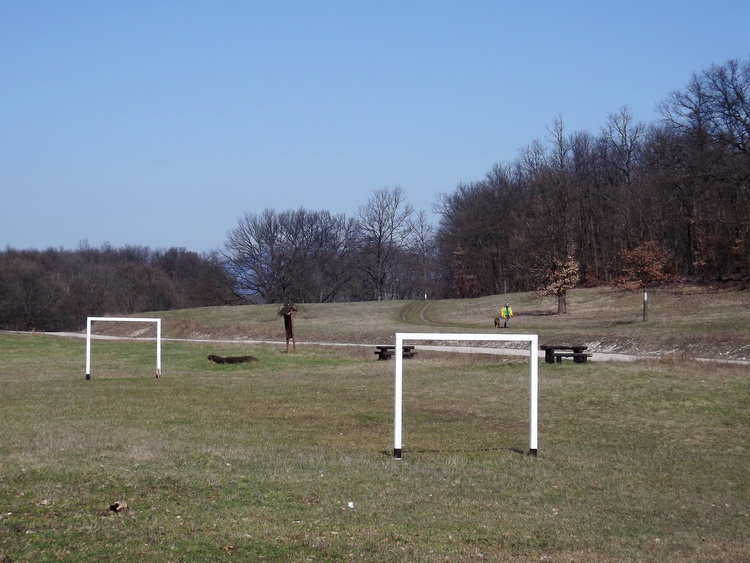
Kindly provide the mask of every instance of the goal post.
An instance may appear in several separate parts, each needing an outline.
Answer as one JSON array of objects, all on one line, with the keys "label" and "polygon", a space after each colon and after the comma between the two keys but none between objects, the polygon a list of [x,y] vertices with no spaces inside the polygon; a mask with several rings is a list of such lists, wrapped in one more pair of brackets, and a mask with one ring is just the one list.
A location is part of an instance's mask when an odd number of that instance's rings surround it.
[{"label": "goal post", "polygon": [[161,374],[161,318],[135,318],[113,317],[87,317],[86,350],[86,380],[91,380],[91,343],[92,335],[91,331],[92,323],[96,321],[117,322],[143,322],[156,324],[156,377],[159,378]]},{"label": "goal post", "polygon": [[529,343],[530,388],[530,405],[529,426],[530,436],[529,455],[537,456],[538,367],[538,335],[502,334],[472,334],[438,333],[395,333],[395,370],[394,413],[394,443],[393,458],[402,459],[402,410],[403,396],[402,392],[403,382],[403,356],[401,352],[404,341],[517,341]]}]

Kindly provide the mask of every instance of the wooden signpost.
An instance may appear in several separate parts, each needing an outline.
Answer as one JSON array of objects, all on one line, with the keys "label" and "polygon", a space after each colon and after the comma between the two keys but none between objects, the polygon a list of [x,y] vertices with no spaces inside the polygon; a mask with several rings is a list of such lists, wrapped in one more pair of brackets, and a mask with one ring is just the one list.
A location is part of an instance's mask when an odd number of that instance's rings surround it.
[{"label": "wooden signpost", "polygon": [[289,342],[292,340],[293,352],[296,352],[296,344],[294,335],[293,316],[297,310],[292,304],[287,304],[279,311],[279,315],[283,316],[284,322],[286,342],[286,351],[289,352]]}]

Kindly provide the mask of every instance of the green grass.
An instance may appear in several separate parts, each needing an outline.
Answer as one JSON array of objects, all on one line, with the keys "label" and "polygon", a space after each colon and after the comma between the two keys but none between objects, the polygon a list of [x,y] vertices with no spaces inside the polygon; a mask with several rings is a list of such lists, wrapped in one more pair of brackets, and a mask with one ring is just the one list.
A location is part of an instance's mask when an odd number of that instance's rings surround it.
[{"label": "green grass", "polygon": [[[0,560],[25,561],[308,561],[432,561],[436,560],[603,561],[737,561],[750,559],[749,390],[746,366],[692,362],[682,358],[626,363],[540,365],[538,458],[528,457],[528,365],[520,359],[423,352],[404,364],[404,460],[393,460],[393,362],[377,362],[370,348],[318,347],[299,341],[296,355],[277,345],[164,342],[162,378],[154,378],[154,342],[93,341],[92,380],[84,380],[84,340],[41,335],[0,334]],[[347,334],[350,342],[378,336],[377,321],[409,330],[431,321],[430,330],[470,328],[490,302],[433,302],[427,310],[390,302],[378,316],[371,307],[352,305],[354,311],[367,317],[362,333],[355,333],[345,305],[303,307],[297,327],[314,338]],[[281,322],[270,307],[202,310],[164,314],[178,326],[229,326],[278,338]],[[223,355],[254,354],[260,363],[218,366],[205,361],[208,353]],[[132,510],[119,515],[107,510],[114,501],[126,501]],[[517,322],[553,323],[550,315],[519,317]],[[597,321],[618,328],[619,309]],[[596,318],[581,304],[580,321]],[[237,316],[231,321],[210,320],[215,314]],[[678,328],[663,338],[679,341]]]}]

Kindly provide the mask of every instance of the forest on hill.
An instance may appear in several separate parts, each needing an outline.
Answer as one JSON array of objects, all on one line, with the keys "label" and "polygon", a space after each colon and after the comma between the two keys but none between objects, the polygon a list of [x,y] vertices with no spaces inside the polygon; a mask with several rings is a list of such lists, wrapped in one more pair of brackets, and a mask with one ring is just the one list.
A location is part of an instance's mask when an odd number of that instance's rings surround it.
[{"label": "forest on hill", "polygon": [[522,150],[517,161],[494,166],[484,180],[461,186],[443,200],[438,241],[441,255],[460,295],[477,295],[573,283],[591,286],[630,277],[635,263],[645,257],[665,275],[693,277],[700,280],[745,279],[750,275],[750,61],[733,60],[695,74],[683,90],[675,92],[660,105],[661,120],[649,125],[634,122],[626,107],[611,116],[598,135],[585,132],[566,134],[562,120],[555,121],[548,144],[534,143]]},{"label": "forest on hill", "polygon": [[51,330],[78,329],[89,315],[122,314],[244,302],[287,303],[466,297],[525,291],[558,295],[558,312],[565,312],[565,294],[569,288],[617,283],[643,287],[681,277],[704,282],[731,281],[744,289],[750,279],[750,60],[733,59],[695,73],[685,87],[660,103],[660,120],[650,124],[635,122],[626,106],[612,114],[599,132],[567,132],[562,119],[555,120],[546,139],[522,148],[516,161],[494,164],[482,180],[458,185],[453,193],[441,196],[434,206],[440,222],[433,226],[424,211],[415,211],[400,186],[377,189],[352,217],[302,209],[245,214],[229,233],[223,250],[201,255],[184,249],[153,250],[141,247],[28,250],[7,249],[0,253],[0,328]]},{"label": "forest on hill", "polygon": [[58,249],[36,250],[20,250],[8,249],[0,254],[0,328],[15,330],[40,330],[59,331],[85,329],[87,316],[126,314],[231,303],[236,300],[231,279],[216,258],[174,248],[162,251],[139,247],[112,248],[106,245],[101,248],[82,247],[74,251]]}]

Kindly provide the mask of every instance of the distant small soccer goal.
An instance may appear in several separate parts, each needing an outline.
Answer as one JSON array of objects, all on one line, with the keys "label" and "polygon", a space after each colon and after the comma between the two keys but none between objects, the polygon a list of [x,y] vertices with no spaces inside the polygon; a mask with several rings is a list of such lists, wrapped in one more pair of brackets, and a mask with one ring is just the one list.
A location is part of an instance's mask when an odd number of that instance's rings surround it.
[{"label": "distant small soccer goal", "polygon": [[[538,335],[490,334],[413,333],[395,333],[395,350],[402,350],[404,341],[514,341],[529,342],[530,390],[530,409],[529,422],[530,438],[529,455],[537,456],[538,396]],[[395,356],[394,431],[394,441],[393,458],[402,459],[402,450],[403,358],[402,354],[396,352]]]},{"label": "distant small soccer goal", "polygon": [[161,318],[133,318],[111,317],[87,317],[87,323],[86,348],[86,380],[91,380],[91,347],[92,333],[91,331],[92,323],[97,321],[116,322],[125,322],[156,323],[156,372],[155,376],[159,378],[161,374]]}]

